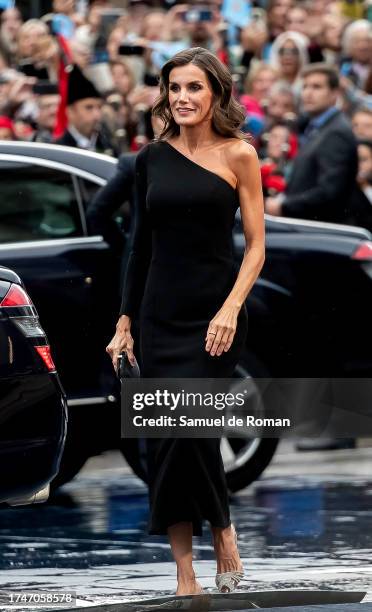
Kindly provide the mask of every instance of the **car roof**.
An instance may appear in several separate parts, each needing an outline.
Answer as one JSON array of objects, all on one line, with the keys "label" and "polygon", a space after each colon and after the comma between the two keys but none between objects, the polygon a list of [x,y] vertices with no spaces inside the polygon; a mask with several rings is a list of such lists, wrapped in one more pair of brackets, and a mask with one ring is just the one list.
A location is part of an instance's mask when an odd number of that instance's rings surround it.
[{"label": "car roof", "polygon": [[[39,143],[19,141],[8,141],[0,140],[0,155],[22,156],[42,159],[80,169],[82,171],[98,177],[106,182],[115,175],[118,159],[102,154],[77,148],[54,144]],[[347,225],[285,217],[275,217],[265,214],[266,230],[278,232],[291,232],[329,234],[333,236],[348,237],[364,240],[371,240],[372,234],[365,228]],[[236,214],[239,218],[239,210]]]},{"label": "car roof", "polygon": [[80,149],[61,145],[40,143],[0,140],[0,155],[13,155],[43,159],[64,164],[69,166],[76,167],[84,171],[95,175],[105,180],[109,180],[115,173],[118,160],[110,156]]}]

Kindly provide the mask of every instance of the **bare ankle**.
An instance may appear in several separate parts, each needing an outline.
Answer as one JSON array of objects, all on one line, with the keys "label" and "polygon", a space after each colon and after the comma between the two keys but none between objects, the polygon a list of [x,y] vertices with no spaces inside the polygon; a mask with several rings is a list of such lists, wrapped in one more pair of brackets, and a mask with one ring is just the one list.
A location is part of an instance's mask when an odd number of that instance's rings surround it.
[{"label": "bare ankle", "polygon": [[178,567],[177,572],[177,581],[180,582],[194,582],[196,579],[195,573],[193,569],[189,570],[179,569]]},{"label": "bare ankle", "polygon": [[219,555],[229,556],[236,548],[236,543],[233,530],[229,527],[225,528],[212,528],[213,542],[216,553],[218,552]]},{"label": "bare ankle", "polygon": [[235,531],[231,525],[226,528],[212,528],[214,548],[215,550],[217,561],[217,573],[240,570],[242,569],[242,565],[237,544],[235,537]]},{"label": "bare ankle", "polygon": [[195,595],[203,592],[202,588],[200,584],[196,579],[195,574],[193,578],[177,578],[178,585],[177,588],[176,595]]}]

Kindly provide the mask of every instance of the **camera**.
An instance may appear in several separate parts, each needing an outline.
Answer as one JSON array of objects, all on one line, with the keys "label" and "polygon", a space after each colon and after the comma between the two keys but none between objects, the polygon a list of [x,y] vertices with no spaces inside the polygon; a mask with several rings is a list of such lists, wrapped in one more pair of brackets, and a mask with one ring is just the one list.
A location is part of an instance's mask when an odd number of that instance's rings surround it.
[{"label": "camera", "polygon": [[118,51],[119,55],[128,56],[142,56],[144,53],[145,49],[146,48],[140,45],[128,44],[122,44],[121,46],[120,44]]},{"label": "camera", "polygon": [[185,11],[182,16],[183,20],[187,23],[208,22],[212,20],[212,11],[207,8],[195,8]]}]

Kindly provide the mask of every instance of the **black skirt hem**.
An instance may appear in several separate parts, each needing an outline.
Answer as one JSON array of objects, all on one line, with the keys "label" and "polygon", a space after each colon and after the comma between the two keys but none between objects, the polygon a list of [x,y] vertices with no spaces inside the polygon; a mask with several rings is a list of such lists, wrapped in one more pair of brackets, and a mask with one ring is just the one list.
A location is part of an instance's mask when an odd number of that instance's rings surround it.
[{"label": "black skirt hem", "polygon": [[[168,535],[168,528],[176,524],[183,522],[191,522],[193,526],[193,536],[203,536],[203,521],[201,522],[198,520],[187,518],[181,518],[176,521],[172,521],[172,522],[166,525],[153,525],[148,528],[148,535]],[[210,527],[217,528],[225,529],[231,525],[231,521],[230,519],[227,521],[219,522],[211,521],[207,521],[210,523]]]}]

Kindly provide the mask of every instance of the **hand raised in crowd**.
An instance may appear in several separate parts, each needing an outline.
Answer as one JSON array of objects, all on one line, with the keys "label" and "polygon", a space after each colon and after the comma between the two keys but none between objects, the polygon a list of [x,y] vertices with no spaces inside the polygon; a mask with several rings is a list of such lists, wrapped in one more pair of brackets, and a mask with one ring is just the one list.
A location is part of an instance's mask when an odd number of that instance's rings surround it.
[{"label": "hand raised in crowd", "polygon": [[242,29],[240,37],[242,47],[245,51],[249,51],[259,56],[264,46],[268,40],[268,30],[266,27],[262,27],[261,24],[257,24],[253,22]]},{"label": "hand raised in crowd", "polygon": [[345,92],[346,91],[350,89],[353,89],[355,86],[351,79],[343,75],[340,75],[339,81],[340,89]]},{"label": "hand raised in crowd", "polygon": [[8,105],[17,107],[29,99],[32,93],[32,86],[36,83],[37,79],[33,77],[19,76],[12,84],[9,90],[7,99]]},{"label": "hand raised in crowd", "polygon": [[215,8],[211,8],[212,14],[212,20],[204,22],[204,26],[206,31],[212,42],[216,51],[218,51],[222,46],[222,42],[220,34],[220,29],[219,27],[221,23],[221,17],[219,13]]},{"label": "hand raised in crowd", "polygon": [[177,4],[173,6],[167,11],[167,12],[164,17],[164,23],[167,25],[175,21],[176,20],[182,20],[182,17],[189,9],[190,8],[188,4]]},{"label": "hand raised in crowd", "polygon": [[128,101],[134,108],[137,106],[145,106],[149,108],[154,104],[155,99],[159,94],[159,87],[152,87],[144,85],[137,85],[128,95]]}]

